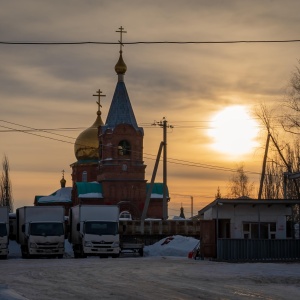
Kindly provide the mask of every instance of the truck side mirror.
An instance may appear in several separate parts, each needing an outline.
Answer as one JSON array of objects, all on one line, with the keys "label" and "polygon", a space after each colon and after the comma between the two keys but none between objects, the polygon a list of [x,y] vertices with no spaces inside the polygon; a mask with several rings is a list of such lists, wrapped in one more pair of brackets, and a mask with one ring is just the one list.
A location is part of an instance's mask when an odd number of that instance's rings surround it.
[{"label": "truck side mirror", "polygon": [[79,231],[80,231],[80,223],[77,223],[76,230]]},{"label": "truck side mirror", "polygon": [[26,232],[25,231],[25,224],[23,224],[21,228],[22,233]]}]

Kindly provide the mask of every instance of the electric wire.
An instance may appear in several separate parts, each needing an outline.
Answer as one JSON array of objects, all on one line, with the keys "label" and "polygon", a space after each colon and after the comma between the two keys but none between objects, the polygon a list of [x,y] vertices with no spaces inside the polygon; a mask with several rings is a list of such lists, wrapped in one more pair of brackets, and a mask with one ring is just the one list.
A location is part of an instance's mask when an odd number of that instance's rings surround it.
[{"label": "electric wire", "polygon": [[[194,162],[171,158],[168,158],[167,161],[168,163],[186,166],[195,167],[214,170],[220,171],[231,172],[236,172],[236,169],[229,168],[211,165],[209,164],[198,163]],[[2,125],[0,125],[0,127],[5,128],[10,130],[14,130],[18,132],[32,135],[48,139],[74,145],[74,142],[51,137],[31,132],[21,129],[17,129]],[[156,155],[147,153],[144,152],[143,154],[145,158],[149,159],[150,160],[156,160]],[[11,122],[3,120],[0,120],[2,122],[13,124],[27,128],[33,129],[35,128],[31,127]],[[75,138],[62,135],[46,131],[42,131],[42,132],[52,134],[59,136],[66,137],[75,140]],[[259,175],[260,173],[249,171],[245,171],[245,173]],[[110,145],[111,146],[102,145],[105,147],[110,147],[117,148]],[[85,146],[87,145],[78,144],[77,142],[77,145]],[[137,153],[140,154],[140,152]]]},{"label": "electric wire", "polygon": [[[216,41],[144,41],[126,42],[122,42],[122,45],[126,45],[153,44],[183,44],[181,45],[188,44],[238,44],[247,43],[245,44],[252,43],[295,43],[300,42],[300,39],[288,39],[286,40],[238,40]],[[33,42],[25,41],[0,41],[0,44],[5,45],[90,45],[120,45],[120,42],[113,42],[91,41],[66,42],[43,42],[31,41]]]}]

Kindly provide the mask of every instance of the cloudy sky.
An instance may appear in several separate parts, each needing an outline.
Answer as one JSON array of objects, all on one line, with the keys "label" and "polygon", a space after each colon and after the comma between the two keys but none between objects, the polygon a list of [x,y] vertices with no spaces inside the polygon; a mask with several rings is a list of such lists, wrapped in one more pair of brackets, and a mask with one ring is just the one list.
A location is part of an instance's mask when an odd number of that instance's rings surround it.
[{"label": "cloudy sky", "polygon": [[[268,104],[280,103],[291,75],[300,58],[300,42],[290,43],[177,44],[148,44],[124,45],[124,59],[128,68],[124,78],[137,121],[145,129],[144,144],[144,159],[147,166],[147,180],[151,179],[154,162],[164,131],[158,126],[150,126],[155,121],[160,121],[164,116],[172,127],[168,131],[168,184],[171,196],[169,215],[178,215],[181,202],[187,216],[191,216],[191,197],[193,195],[193,213],[214,199],[218,186],[224,196],[227,192],[228,181],[232,173],[227,169],[234,169],[243,162],[251,181],[258,183],[261,170],[265,132],[261,127],[257,127],[257,138],[253,138],[251,150],[246,154],[235,153],[238,143],[231,141],[232,149],[224,153],[223,146],[212,146],[216,142],[211,133],[218,127],[226,127],[215,123],[220,113],[237,106],[244,108],[251,114],[254,108],[262,103]],[[119,45],[22,45],[0,44],[1,62],[0,67],[1,135],[0,154],[9,156],[15,208],[24,205],[31,205],[35,195],[47,195],[59,188],[61,170],[65,170],[66,185],[71,186],[71,165],[75,160],[73,144],[79,133],[92,124],[96,117],[97,106],[93,94],[100,88],[107,96],[102,102],[102,116],[105,121],[117,80],[114,67],[118,59]],[[52,1],[30,0],[2,0],[0,15],[0,42],[117,42],[120,36],[115,32],[122,25],[127,32],[123,37],[124,42],[194,41],[281,40],[299,39],[300,2],[296,0],[229,0],[225,1],[183,0],[148,1],[134,0],[123,1],[77,0]],[[252,136],[237,119],[232,126],[227,128],[227,133],[221,133],[227,140],[236,135],[235,128],[243,129],[244,136]],[[30,128],[51,130],[52,134],[41,132],[17,132],[10,129],[25,130]],[[250,144],[242,139],[239,144]],[[250,115],[244,118],[254,122]],[[162,169],[157,176],[160,182]],[[241,113],[237,112],[230,119]]]}]

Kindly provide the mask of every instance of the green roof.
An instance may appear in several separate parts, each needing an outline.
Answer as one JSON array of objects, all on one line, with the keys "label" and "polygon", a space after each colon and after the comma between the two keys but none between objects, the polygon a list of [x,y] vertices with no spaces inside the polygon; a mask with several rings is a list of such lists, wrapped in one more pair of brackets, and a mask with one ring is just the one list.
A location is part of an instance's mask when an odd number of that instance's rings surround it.
[{"label": "green roof", "polygon": [[[151,194],[154,194],[163,195],[163,183],[154,183]],[[147,183],[146,186],[146,187],[147,193],[150,187],[151,183]],[[167,186],[166,195],[168,197],[169,197],[169,193],[168,188]]]},{"label": "green roof", "polygon": [[[102,197],[102,184],[101,184],[97,182],[76,182],[77,190],[77,195],[95,194],[98,194],[98,197],[101,193],[101,199]],[[93,198],[95,197],[90,197]]]}]

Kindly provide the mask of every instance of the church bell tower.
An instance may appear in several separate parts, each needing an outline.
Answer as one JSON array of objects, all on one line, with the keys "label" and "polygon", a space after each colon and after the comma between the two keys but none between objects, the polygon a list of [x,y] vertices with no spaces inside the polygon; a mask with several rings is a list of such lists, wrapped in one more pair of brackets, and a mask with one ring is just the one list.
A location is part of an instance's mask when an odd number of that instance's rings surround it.
[{"label": "church bell tower", "polygon": [[99,170],[97,180],[102,186],[104,199],[106,204],[110,204],[119,205],[120,211],[127,210],[131,213],[134,218],[139,219],[142,213],[146,197],[146,187],[145,172],[146,166],[143,160],[143,143],[144,133],[143,128],[138,126],[125,85],[124,78],[127,68],[122,56],[123,50],[122,37],[125,32],[123,26],[116,32],[120,32],[120,52],[119,59],[115,67],[118,79],[113,97],[105,124],[99,127]]}]

